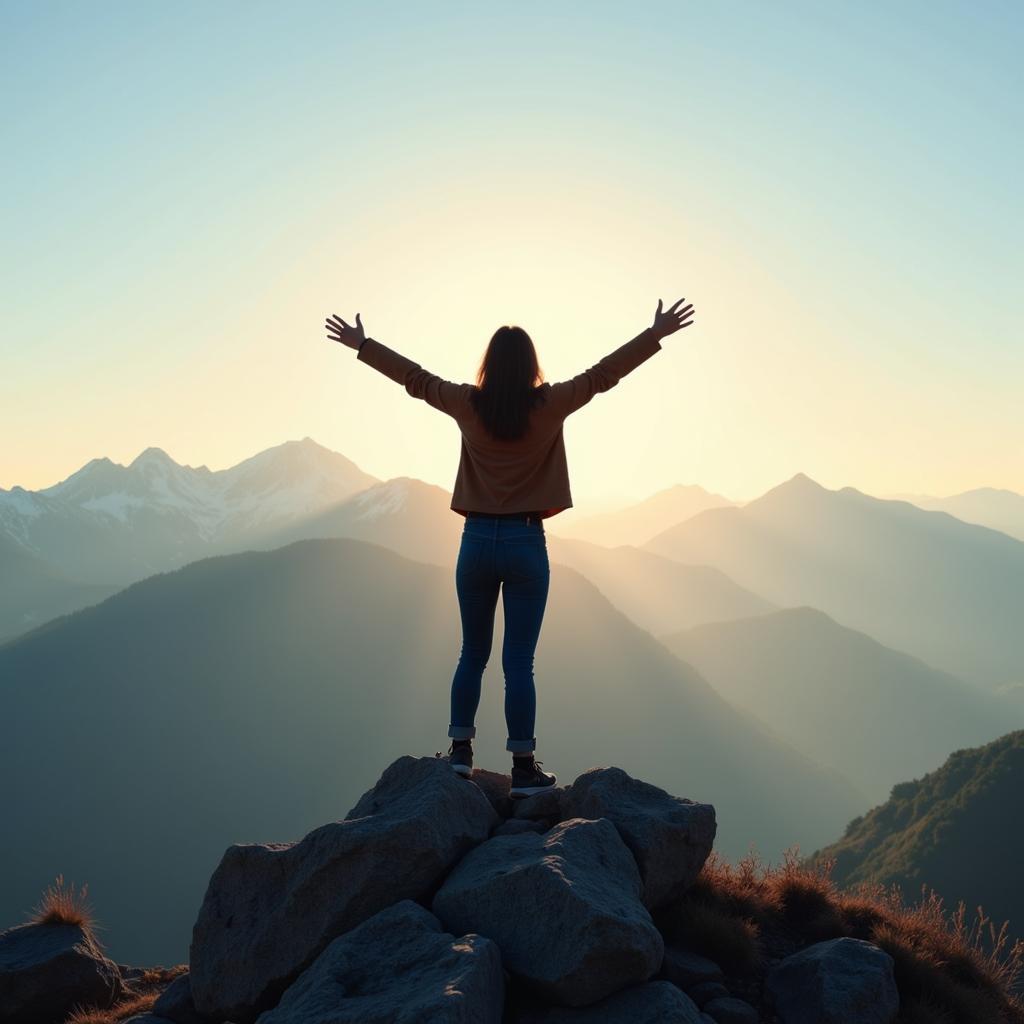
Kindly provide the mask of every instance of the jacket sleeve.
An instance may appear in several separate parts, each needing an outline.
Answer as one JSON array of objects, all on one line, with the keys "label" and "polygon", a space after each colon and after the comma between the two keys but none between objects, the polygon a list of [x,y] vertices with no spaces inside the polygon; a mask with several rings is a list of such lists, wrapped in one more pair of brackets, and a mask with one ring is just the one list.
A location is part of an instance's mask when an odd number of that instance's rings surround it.
[{"label": "jacket sleeve", "polygon": [[567,416],[589,402],[597,393],[607,391],[617,384],[619,380],[661,349],[660,339],[652,328],[648,328],[602,359],[592,367],[567,381],[556,383],[551,386],[549,401],[562,415]]},{"label": "jacket sleeve", "polygon": [[366,363],[396,382],[404,386],[410,396],[423,400],[438,410],[458,419],[469,406],[469,395],[472,385],[453,383],[429,372],[416,363],[373,338],[367,337],[358,350],[357,359]]}]

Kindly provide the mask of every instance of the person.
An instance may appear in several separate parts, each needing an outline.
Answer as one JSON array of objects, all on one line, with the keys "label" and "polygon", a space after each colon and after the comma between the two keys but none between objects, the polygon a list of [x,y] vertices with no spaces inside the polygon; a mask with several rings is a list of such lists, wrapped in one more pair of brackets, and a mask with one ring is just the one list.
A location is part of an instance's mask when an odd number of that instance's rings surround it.
[{"label": "person", "polygon": [[521,326],[505,325],[495,331],[480,362],[474,384],[448,382],[366,334],[358,312],[352,325],[336,314],[326,320],[329,339],[357,350],[357,358],[406,388],[407,393],[453,418],[461,430],[460,460],[450,507],[465,519],[454,575],[464,638],[451,686],[448,759],[454,771],[468,777],[473,771],[472,743],[484,669],[490,657],[498,592],[502,592],[505,628],[502,652],[505,687],[506,749],[513,754],[510,795],[516,799],[544,791],[558,780],[536,760],[534,656],[547,600],[550,578],[544,520],[573,506],[562,430],[564,420],[660,350],[662,339],[693,323],[693,306],[680,299],[666,310],[659,298],[652,325],[574,378],[553,384],[544,380],[532,339]]}]

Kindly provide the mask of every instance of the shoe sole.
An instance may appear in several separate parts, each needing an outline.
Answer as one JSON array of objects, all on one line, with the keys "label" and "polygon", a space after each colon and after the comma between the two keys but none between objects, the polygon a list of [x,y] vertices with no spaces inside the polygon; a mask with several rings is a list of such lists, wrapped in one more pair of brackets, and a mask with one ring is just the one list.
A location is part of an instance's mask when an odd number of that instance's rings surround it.
[{"label": "shoe sole", "polygon": [[459,764],[461,765],[452,765],[453,771],[465,777],[470,777],[472,774],[472,767]]},{"label": "shoe sole", "polygon": [[551,784],[540,786],[514,788],[510,789],[510,797],[526,797],[547,791],[555,787],[554,780]]}]

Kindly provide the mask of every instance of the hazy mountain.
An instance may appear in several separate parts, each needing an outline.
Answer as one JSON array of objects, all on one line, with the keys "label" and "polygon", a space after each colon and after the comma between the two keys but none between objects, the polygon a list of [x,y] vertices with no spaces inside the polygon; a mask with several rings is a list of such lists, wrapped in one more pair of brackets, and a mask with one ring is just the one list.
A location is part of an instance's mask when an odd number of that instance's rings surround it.
[{"label": "hazy mountain", "polygon": [[706,565],[683,565],[676,561],[630,545],[609,548],[579,540],[565,539],[549,534],[547,540],[550,560],[571,566],[592,581],[616,607],[639,625],[655,634],[665,633],[701,623],[745,617],[773,610],[776,606],[739,586],[719,570]]},{"label": "hazy mountain", "polygon": [[116,586],[95,585],[69,579],[52,566],[31,555],[22,547],[0,533],[0,642],[37,626],[50,619],[103,599],[117,590]]},{"label": "hazy mountain", "polygon": [[696,485],[676,485],[656,493],[643,501],[621,509],[583,517],[575,521],[564,524],[552,521],[552,529],[560,535],[610,547],[626,544],[640,546],[659,533],[709,508],[733,506],[734,502],[720,495],[711,493]]},{"label": "hazy mountain", "polygon": [[261,537],[294,520],[307,517],[378,482],[349,460],[307,438],[270,448],[230,468],[216,471],[179,465],[159,448],[147,448],[127,467],[105,458],[94,459],[62,482],[33,493],[19,487],[0,492],[0,538],[17,546],[32,560],[44,563],[58,580],[81,581],[69,586],[48,587],[45,601],[34,591],[6,587],[0,614],[0,638],[15,635],[44,616],[74,609],[119,586],[231,547],[259,547]]},{"label": "hazy mountain", "polygon": [[844,884],[863,882],[898,883],[907,897],[918,899],[923,883],[939,892],[950,911],[963,899],[970,919],[979,904],[998,926],[1008,918],[1013,935],[1024,936],[1024,889],[1020,884],[1020,866],[1024,858],[1024,821],[1020,814],[1020,795],[1024,787],[1024,731],[1015,731],[982,747],[954,751],[941,767],[916,780],[895,785],[888,801],[850,822],[842,839],[814,854],[814,858],[835,857],[834,878]]},{"label": "hazy mountain", "polygon": [[[614,549],[558,536],[546,525],[549,560],[573,567],[594,583],[616,607],[643,628],[659,633],[698,623],[750,615],[770,610],[776,606],[730,581],[721,571],[708,566],[688,566],[627,544]],[[291,524],[262,538],[260,548],[277,547],[299,539],[345,537],[379,543],[404,556],[454,569],[465,520],[450,510],[450,491],[409,477],[399,477],[376,485],[321,513]]]},{"label": "hazy mountain", "polygon": [[693,666],[726,698],[761,717],[793,746],[850,777],[873,800],[884,800],[894,781],[922,774],[960,746],[986,742],[1024,723],[1024,701],[1013,713],[1006,703],[907,654],[885,647],[866,635],[846,628],[816,609],[800,607],[740,620],[702,625],[661,638],[667,647]]},{"label": "hazy mountain", "polygon": [[264,549],[281,546],[303,539],[332,538],[345,537],[380,544],[408,558],[454,568],[465,520],[450,508],[451,494],[442,488],[410,477],[398,477],[372,486],[316,514],[288,524],[261,537],[258,547]]},{"label": "hazy mountain", "polygon": [[[116,957],[133,962],[181,962],[206,881],[228,843],[293,838],[342,815],[375,780],[376,767],[405,752],[424,754],[447,748],[450,684],[462,639],[450,573],[362,541],[302,541],[282,549],[211,558],[135,584],[96,605],[0,646],[0,776],[11,781],[4,804],[4,833],[18,839],[0,846],[0,920],[17,920],[60,871],[74,883],[87,883]],[[794,843],[813,850],[867,804],[845,781],[788,748],[753,717],[724,701],[696,672],[611,606],[599,591],[575,571],[556,565],[536,662],[538,689],[538,757],[563,779],[594,765],[617,764],[669,790],[716,804],[721,824],[717,846],[734,858],[754,847],[770,858]],[[478,718],[477,765],[507,771],[499,621]]]},{"label": "hazy mountain", "polygon": [[943,512],[924,511],[907,502],[876,499],[849,487],[832,492],[800,474],[742,508],[711,509],[656,536],[644,548],[686,563],[707,563],[719,568],[740,585],[782,606],[808,605],[822,609],[838,621],[963,678],[991,687],[1019,682],[1024,664],[1024,543],[987,528],[963,522]]},{"label": "hazy mountain", "polygon": [[898,496],[924,509],[944,511],[964,521],[981,525],[1003,532],[1019,540],[1024,540],[1024,496],[1009,490],[985,487],[971,490],[952,496],[941,498],[924,495],[902,495]]}]

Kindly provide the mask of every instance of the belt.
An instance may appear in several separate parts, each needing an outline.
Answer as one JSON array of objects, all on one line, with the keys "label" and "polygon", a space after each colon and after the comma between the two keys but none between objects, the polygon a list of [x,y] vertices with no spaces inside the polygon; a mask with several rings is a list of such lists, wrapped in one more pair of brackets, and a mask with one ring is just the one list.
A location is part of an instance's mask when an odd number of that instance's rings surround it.
[{"label": "belt", "polygon": [[539,511],[526,512],[492,513],[476,512],[472,511],[467,513],[467,518],[506,519],[504,518],[522,520],[528,522],[532,520],[540,522],[542,518]]}]

